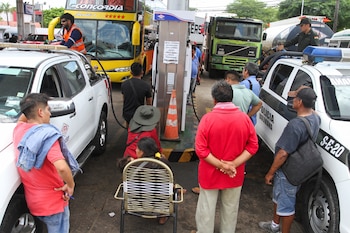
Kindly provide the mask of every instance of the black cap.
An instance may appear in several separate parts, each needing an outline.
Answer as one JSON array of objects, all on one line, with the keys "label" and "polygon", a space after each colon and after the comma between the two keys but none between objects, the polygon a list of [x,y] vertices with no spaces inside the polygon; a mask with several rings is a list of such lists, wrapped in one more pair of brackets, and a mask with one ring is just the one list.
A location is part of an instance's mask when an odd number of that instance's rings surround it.
[{"label": "black cap", "polygon": [[303,103],[305,107],[314,107],[315,102],[317,98],[317,96],[313,89],[307,86],[301,86],[295,91],[290,91],[288,94],[288,96],[293,97],[297,97],[302,100]]},{"label": "black cap", "polygon": [[311,26],[311,20],[308,18],[302,18],[300,22],[297,26],[303,25],[306,24],[310,24]]}]

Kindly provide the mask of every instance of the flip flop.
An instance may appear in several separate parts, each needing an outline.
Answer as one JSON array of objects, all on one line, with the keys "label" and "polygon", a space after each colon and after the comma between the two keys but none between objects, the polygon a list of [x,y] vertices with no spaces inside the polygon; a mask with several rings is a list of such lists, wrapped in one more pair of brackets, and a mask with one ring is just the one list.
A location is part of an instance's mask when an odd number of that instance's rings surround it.
[{"label": "flip flop", "polygon": [[200,188],[198,187],[194,187],[193,189],[192,187],[192,192],[196,194],[200,194]]},{"label": "flip flop", "polygon": [[168,221],[169,217],[160,217],[158,220],[158,224],[163,225]]}]

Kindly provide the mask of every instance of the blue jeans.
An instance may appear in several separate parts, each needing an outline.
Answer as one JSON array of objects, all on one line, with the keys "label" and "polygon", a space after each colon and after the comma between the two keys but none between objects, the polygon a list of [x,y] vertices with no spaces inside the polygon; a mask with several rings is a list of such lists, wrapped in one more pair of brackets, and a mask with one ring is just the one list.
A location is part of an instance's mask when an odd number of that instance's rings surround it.
[{"label": "blue jeans", "polygon": [[64,212],[48,216],[38,216],[39,219],[46,224],[48,232],[49,233],[69,233],[69,221],[70,213],[69,208],[67,205],[64,209]]},{"label": "blue jeans", "polygon": [[277,208],[276,213],[280,216],[290,216],[294,214],[295,213],[296,195],[299,188],[299,186],[295,186],[289,183],[284,173],[279,168],[275,174],[273,188],[273,202],[277,204]]}]

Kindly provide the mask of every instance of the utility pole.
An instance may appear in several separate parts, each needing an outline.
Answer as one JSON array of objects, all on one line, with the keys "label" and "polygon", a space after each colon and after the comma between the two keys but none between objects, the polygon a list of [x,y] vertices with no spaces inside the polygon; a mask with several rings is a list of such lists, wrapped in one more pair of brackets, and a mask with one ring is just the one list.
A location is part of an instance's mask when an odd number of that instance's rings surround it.
[{"label": "utility pole", "polygon": [[304,4],[304,0],[302,0],[301,11],[300,16],[303,16]]},{"label": "utility pole", "polygon": [[338,16],[339,10],[340,0],[336,0],[335,10],[334,14],[333,25],[333,32],[336,32],[337,31],[338,21]]},{"label": "utility pole", "polygon": [[23,4],[23,0],[16,0],[16,4],[17,18],[17,25],[18,39],[21,40],[23,39],[24,33],[24,11],[23,13],[24,8]]}]

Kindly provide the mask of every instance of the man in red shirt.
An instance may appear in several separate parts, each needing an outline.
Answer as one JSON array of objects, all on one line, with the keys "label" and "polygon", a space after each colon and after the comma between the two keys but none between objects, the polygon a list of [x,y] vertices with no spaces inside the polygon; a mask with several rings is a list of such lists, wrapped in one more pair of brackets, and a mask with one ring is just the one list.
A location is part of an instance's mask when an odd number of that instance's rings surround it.
[{"label": "man in red shirt", "polygon": [[[60,142],[54,139],[48,143],[47,139],[43,134],[48,132],[54,127],[49,125],[51,113],[47,102],[49,98],[44,94],[35,93],[30,94],[21,101],[20,106],[23,113],[20,117],[13,133],[14,144],[18,170],[24,187],[26,201],[31,214],[37,217],[46,224],[49,233],[69,233],[69,215],[68,200],[72,198],[75,185],[73,178],[71,169],[64,156]],[[38,153],[34,153],[34,149],[38,149]]]},{"label": "man in red shirt", "polygon": [[215,83],[212,89],[212,95],[215,105],[212,111],[203,116],[198,127],[195,142],[196,153],[200,160],[198,170],[198,178],[200,186],[200,194],[198,200],[196,214],[196,221],[198,233],[210,233],[214,232],[215,215],[216,203],[220,194],[220,206],[221,232],[235,232],[241,189],[244,179],[245,162],[253,156],[258,150],[258,142],[254,126],[247,114],[240,111],[232,102],[233,94],[231,86],[223,80]]}]

